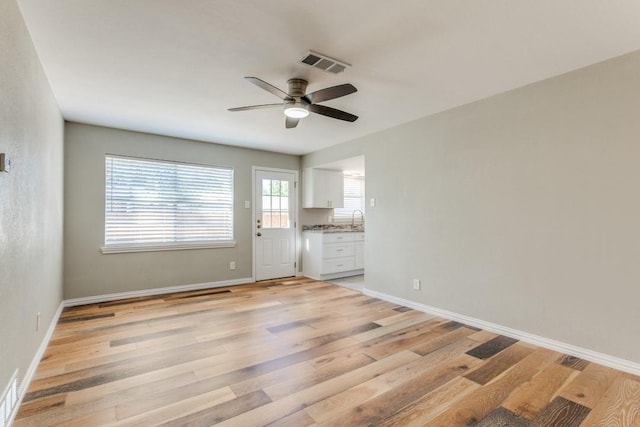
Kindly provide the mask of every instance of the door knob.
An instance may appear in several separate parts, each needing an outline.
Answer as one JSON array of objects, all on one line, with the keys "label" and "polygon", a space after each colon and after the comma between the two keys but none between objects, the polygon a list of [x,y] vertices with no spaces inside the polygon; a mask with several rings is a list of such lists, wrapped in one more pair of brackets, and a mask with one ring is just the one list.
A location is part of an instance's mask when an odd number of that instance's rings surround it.
[{"label": "door knob", "polygon": [[259,232],[257,232],[256,235],[257,236],[259,237],[263,235]]}]

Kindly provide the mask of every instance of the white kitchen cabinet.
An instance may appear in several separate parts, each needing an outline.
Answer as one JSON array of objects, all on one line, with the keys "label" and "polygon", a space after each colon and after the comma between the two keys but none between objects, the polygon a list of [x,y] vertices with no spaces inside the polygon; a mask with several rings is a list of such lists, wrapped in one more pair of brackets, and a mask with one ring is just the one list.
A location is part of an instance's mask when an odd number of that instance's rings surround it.
[{"label": "white kitchen cabinet", "polygon": [[[364,233],[354,232],[342,232],[326,233],[305,231],[303,235],[303,274],[308,277],[319,280],[323,280],[362,274],[364,265]],[[362,245],[360,259],[362,266],[358,268],[358,246]]]},{"label": "white kitchen cabinet", "polygon": [[308,168],[303,170],[303,208],[342,208],[344,204],[344,178],[341,171]]},{"label": "white kitchen cabinet", "polygon": [[355,245],[354,249],[355,255],[354,262],[355,260],[355,269],[364,269],[364,233],[358,233],[354,233]]}]

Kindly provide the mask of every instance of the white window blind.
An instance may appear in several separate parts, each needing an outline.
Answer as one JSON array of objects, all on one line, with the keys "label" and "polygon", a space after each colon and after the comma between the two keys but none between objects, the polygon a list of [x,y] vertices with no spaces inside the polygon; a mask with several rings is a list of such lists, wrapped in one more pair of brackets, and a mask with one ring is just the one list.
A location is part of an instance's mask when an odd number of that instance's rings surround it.
[{"label": "white window blind", "polygon": [[[358,177],[344,176],[344,208],[334,208],[334,222],[351,222],[353,211],[358,210],[364,212],[365,208],[364,197],[365,197],[364,184],[364,177]],[[356,223],[360,222],[360,216],[359,212],[356,216]]]},{"label": "white window blind", "polygon": [[106,155],[106,201],[105,224],[105,252],[114,247],[137,247],[141,250],[155,250],[196,247],[233,246],[233,169],[182,163]]}]

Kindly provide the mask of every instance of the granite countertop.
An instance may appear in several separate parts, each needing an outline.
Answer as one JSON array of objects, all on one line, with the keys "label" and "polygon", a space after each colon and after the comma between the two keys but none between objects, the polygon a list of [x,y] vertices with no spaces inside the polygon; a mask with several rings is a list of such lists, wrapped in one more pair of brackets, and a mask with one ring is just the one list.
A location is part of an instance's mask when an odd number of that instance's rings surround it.
[{"label": "granite countertop", "polygon": [[349,224],[319,224],[315,225],[303,225],[302,230],[303,231],[321,233],[331,233],[354,232],[365,232],[364,224],[357,224],[353,227]]}]

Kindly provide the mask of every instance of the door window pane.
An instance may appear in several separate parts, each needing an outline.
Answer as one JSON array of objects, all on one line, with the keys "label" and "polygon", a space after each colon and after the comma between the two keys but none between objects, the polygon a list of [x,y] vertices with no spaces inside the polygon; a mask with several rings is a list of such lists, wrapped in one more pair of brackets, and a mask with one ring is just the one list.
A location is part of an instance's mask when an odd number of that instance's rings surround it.
[{"label": "door window pane", "polygon": [[289,182],[285,180],[262,179],[262,228],[290,228],[289,213]]}]

